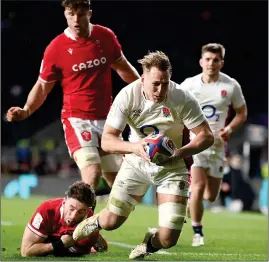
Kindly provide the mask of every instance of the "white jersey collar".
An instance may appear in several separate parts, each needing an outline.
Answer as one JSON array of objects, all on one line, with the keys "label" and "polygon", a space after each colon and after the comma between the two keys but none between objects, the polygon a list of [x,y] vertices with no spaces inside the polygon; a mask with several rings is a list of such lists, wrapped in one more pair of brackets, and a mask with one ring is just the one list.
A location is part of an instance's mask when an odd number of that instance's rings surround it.
[{"label": "white jersey collar", "polygon": [[219,84],[221,77],[220,73],[219,76],[219,77],[217,81],[215,82],[208,83],[204,83],[202,79],[203,74],[201,73],[199,78],[202,85],[215,85]]}]

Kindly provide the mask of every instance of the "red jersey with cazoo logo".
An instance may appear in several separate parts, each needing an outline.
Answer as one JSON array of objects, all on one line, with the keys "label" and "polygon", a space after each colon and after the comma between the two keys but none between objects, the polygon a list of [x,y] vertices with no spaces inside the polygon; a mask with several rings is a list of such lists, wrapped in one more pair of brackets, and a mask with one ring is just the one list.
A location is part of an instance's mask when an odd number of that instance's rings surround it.
[{"label": "red jersey with cazoo logo", "polygon": [[45,51],[40,70],[39,80],[46,83],[51,82],[60,81],[63,91],[63,99],[62,118],[76,117],[81,119],[98,120],[106,119],[109,110],[112,102],[112,92],[111,65],[122,57],[121,47],[114,33],[108,28],[98,25],[94,25],[90,24],[89,38],[74,38],[68,28],[61,34],[54,39],[47,47]]}]

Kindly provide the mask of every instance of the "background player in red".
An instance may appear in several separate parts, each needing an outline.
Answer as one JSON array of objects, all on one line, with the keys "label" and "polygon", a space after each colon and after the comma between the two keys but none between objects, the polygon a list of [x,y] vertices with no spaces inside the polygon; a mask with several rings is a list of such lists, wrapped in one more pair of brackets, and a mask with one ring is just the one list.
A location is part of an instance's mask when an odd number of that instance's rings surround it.
[{"label": "background player in red", "polygon": [[57,36],[47,47],[45,51],[40,70],[40,74],[36,83],[30,92],[26,103],[23,108],[17,107],[11,107],[7,113],[7,121],[25,120],[42,105],[54,86],[56,81],[60,81],[63,89],[63,106],[61,116],[65,134],[66,143],[71,157],[73,157],[81,172],[82,180],[91,185],[96,189],[101,172],[101,164],[103,171],[103,175],[111,187],[121,162],[121,156],[115,155],[104,155],[100,148],[100,139],[105,121],[112,102],[112,90],[111,69],[112,67],[125,82],[130,83],[139,78],[139,75],[135,68],[129,63],[122,52],[121,47],[114,33],[108,28],[98,25],[94,25],[89,22],[93,12],[90,8],[90,0],[63,0],[62,5],[65,9],[64,14],[66,18],[68,26],[63,33]]},{"label": "background player in red", "polygon": [[36,210],[25,229],[22,241],[21,250],[21,255],[25,257],[34,256],[41,256],[50,254],[54,254],[56,256],[77,256],[90,253],[92,247],[96,251],[103,251],[107,250],[107,243],[100,234],[94,234],[90,237],[82,241],[75,242],[72,238],[72,234],[77,224],[81,222],[84,219],[93,215],[92,206],[95,201],[95,195],[90,185],[83,182],[76,182],[70,186],[66,194],[65,198],[58,198],[47,200],[40,205]]}]

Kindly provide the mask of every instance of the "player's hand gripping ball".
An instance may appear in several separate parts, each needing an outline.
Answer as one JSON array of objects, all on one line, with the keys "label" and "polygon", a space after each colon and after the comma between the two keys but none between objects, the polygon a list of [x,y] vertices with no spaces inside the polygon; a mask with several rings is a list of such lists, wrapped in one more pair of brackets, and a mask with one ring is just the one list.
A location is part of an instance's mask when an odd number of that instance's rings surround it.
[{"label": "player's hand gripping ball", "polygon": [[147,146],[146,144],[145,149],[146,153],[150,156],[151,162],[157,164],[157,165],[161,165],[166,161],[167,161],[169,157],[173,154],[176,147],[174,143],[169,137],[160,134],[156,134],[154,135],[150,135],[144,139],[146,143],[147,141]]}]

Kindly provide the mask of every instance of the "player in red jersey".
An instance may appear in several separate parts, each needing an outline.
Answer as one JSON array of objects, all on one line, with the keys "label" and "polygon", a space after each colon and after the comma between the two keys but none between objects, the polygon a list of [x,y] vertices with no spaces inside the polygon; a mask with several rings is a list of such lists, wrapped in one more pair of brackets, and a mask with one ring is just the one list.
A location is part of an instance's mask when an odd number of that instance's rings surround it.
[{"label": "player in red jersey", "polygon": [[101,151],[100,144],[100,140],[106,118],[112,102],[112,91],[111,68],[115,70],[118,74],[125,82],[130,83],[139,78],[139,75],[135,68],[128,62],[123,53],[121,47],[114,33],[108,28],[102,26],[89,23],[92,13],[90,6],[90,0],[63,0],[62,5],[65,9],[64,14],[66,18],[68,26],[63,33],[57,36],[47,47],[45,51],[40,70],[40,74],[38,79],[28,96],[27,102],[23,108],[17,107],[11,107],[7,113],[7,121],[11,121],[23,120],[28,117],[41,106],[54,86],[56,81],[60,81],[63,89],[63,106],[61,116],[65,134],[66,143],[71,157],[73,157],[81,172],[82,180],[91,185],[96,189],[101,174],[101,167],[102,165],[103,175],[111,187],[121,162],[121,156],[115,155],[106,155]]},{"label": "player in red jersey", "polygon": [[82,241],[73,242],[72,234],[77,224],[81,222],[84,219],[93,215],[92,206],[95,201],[95,195],[91,186],[83,182],[76,182],[70,186],[66,194],[65,198],[58,198],[47,200],[40,205],[36,210],[25,229],[22,241],[21,250],[21,254],[23,257],[47,255],[52,253],[56,256],[75,256],[84,255],[90,253],[92,249],[96,251],[103,251],[107,250],[107,243],[100,234],[94,234],[90,237]]}]

